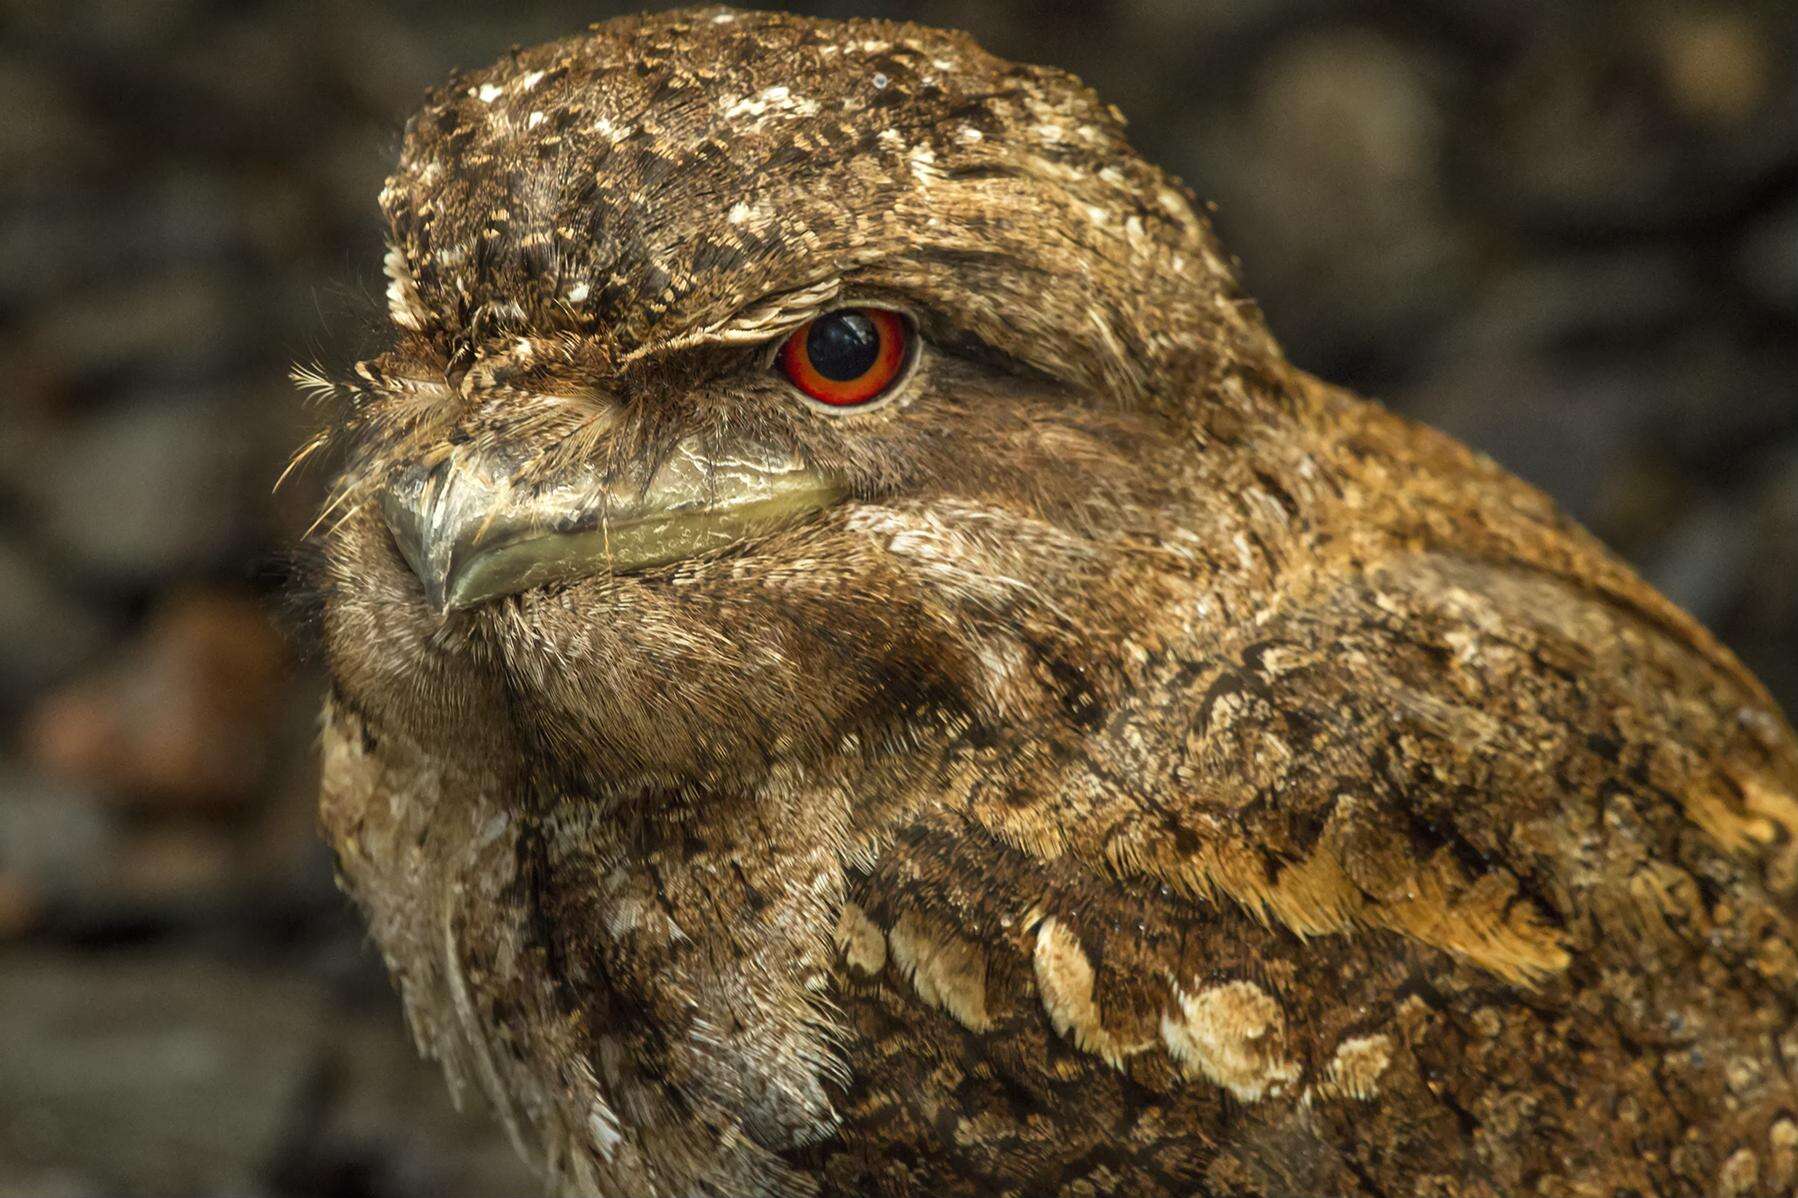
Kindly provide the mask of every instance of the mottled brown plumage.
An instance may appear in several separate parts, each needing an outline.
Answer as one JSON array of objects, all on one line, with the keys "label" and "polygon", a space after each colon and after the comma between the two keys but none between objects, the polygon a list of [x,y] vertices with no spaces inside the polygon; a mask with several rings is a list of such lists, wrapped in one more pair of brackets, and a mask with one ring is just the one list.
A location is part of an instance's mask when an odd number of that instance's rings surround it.
[{"label": "mottled brown plumage", "polygon": [[[705,10],[610,23],[451,81],[413,120],[387,191],[395,346],[344,388],[342,479],[319,532],[322,628],[335,685],[325,716],[323,816],[342,870],[394,972],[421,1048],[488,1101],[560,1191],[617,1195],[1774,1195],[1798,1184],[1794,914],[1798,745],[1766,693],[1721,646],[1529,488],[1453,442],[1307,377],[1285,362],[1183,189],[1127,149],[1118,117],[1068,75],[996,61],[954,33]],[[428,601],[381,515],[406,477],[477,479],[495,506],[604,486],[639,491],[681,446],[719,462],[740,445],[774,446],[842,484],[845,497],[787,528],[669,563],[564,576],[460,609]],[[847,302],[907,311],[925,340],[898,401],[866,413],[820,414],[770,368],[771,347],[811,315]]]}]

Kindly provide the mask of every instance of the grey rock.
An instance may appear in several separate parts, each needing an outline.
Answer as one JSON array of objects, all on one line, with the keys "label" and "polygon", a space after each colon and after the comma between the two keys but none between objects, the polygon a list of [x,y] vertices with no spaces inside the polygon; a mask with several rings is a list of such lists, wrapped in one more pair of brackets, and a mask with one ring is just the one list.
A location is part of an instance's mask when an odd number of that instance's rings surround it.
[{"label": "grey rock", "polygon": [[1741,521],[1730,505],[1718,498],[1685,514],[1650,555],[1644,572],[1647,580],[1706,625],[1718,625],[1741,593],[1754,545],[1753,530]]},{"label": "grey rock", "polygon": [[10,0],[6,14],[21,32],[39,42],[54,47],[78,47],[86,53],[143,55],[160,51],[190,32],[204,5],[202,0],[161,0],[148,4],[122,4],[109,0]]},{"label": "grey rock", "polygon": [[1683,322],[1702,304],[1695,268],[1675,251],[1633,247],[1619,250],[1569,251],[1494,267],[1459,299],[1457,314],[1428,352],[1442,360],[1474,353],[1533,354],[1634,339]]},{"label": "grey rock", "polygon": [[1722,463],[1738,463],[1719,480],[1727,484],[1740,483],[1740,469],[1779,438],[1798,433],[1798,343],[1775,335],[1746,336],[1738,329],[1713,324],[1675,331],[1639,357],[1653,373],[1653,388],[1644,393],[1643,423],[1672,454],[1701,471]]},{"label": "grey rock", "polygon": [[453,1110],[440,1068],[420,1058],[403,1033],[390,1001],[381,1007],[383,1017],[345,1021],[333,1040],[319,1118],[301,1141],[291,1146],[281,1172],[285,1190],[318,1193],[330,1177],[352,1172],[368,1178],[369,1189],[379,1194],[433,1195],[442,1198],[487,1198],[492,1195],[535,1193],[541,1188],[486,1109]]},{"label": "grey rock", "polygon": [[118,845],[118,835],[99,796],[8,765],[0,765],[0,873],[27,888],[33,898],[52,907],[108,887],[107,875]]},{"label": "grey rock", "polygon": [[188,268],[146,275],[98,278],[92,286],[38,305],[32,318],[20,325],[10,350],[12,357],[39,362],[74,385],[126,371],[181,376],[216,367],[224,351],[242,342],[247,331],[228,276]]},{"label": "grey rock", "polygon": [[1306,34],[1283,45],[1259,64],[1245,105],[1231,109],[1198,111],[1189,130],[1199,164],[1195,187],[1219,206],[1215,218],[1226,239],[1241,255],[1250,291],[1260,297],[1277,332],[1296,347],[1307,365],[1319,366],[1411,340],[1467,282],[1473,260],[1465,229],[1442,186],[1447,106],[1431,52],[1370,31],[1344,28]]},{"label": "grey rock", "polygon": [[7,1051],[0,1054],[0,1145],[0,1191],[53,1170],[120,1194],[251,1194],[263,1191],[262,1179],[320,1066],[328,1027],[321,997],[305,983],[234,970],[200,959],[121,954],[104,959],[14,949],[0,962],[0,1007],[7,1015]]},{"label": "grey rock", "polygon": [[[1539,373],[1568,381],[1609,377],[1632,393],[1626,405],[1618,394],[1617,418],[1634,425],[1634,440],[1700,472],[1710,464],[1753,449],[1798,428],[1798,354],[1788,340],[1728,316],[1711,291],[1715,265],[1681,251],[1631,247],[1528,260],[1493,272],[1461,302],[1461,311],[1428,349],[1417,353],[1427,377],[1470,375],[1464,364],[1476,360],[1495,373],[1487,400],[1495,417],[1504,419],[1535,400],[1505,393],[1536,382],[1507,382],[1515,363],[1535,363]],[[1435,402],[1424,396],[1408,411],[1426,417]]]},{"label": "grey rock", "polygon": [[[0,123],[0,161],[9,164],[0,177],[0,196],[14,197],[44,193],[69,176],[95,170],[106,162],[109,143],[104,131],[87,120],[80,94],[56,73],[30,61],[10,55],[0,56],[0,111],[7,115]],[[0,236],[7,240],[21,236],[21,230],[8,227]]]},{"label": "grey rock", "polygon": [[[153,181],[146,181],[125,193],[99,185],[21,201],[13,216],[31,229],[31,236],[0,236],[0,301],[32,305],[40,328],[65,339],[67,322],[90,323],[113,314],[106,310],[112,296],[123,293],[126,304],[150,299],[155,291],[193,294],[197,287],[234,288],[237,276],[248,272],[240,260],[249,246],[250,213],[244,211],[242,190],[218,175],[191,169],[171,169]],[[188,351],[207,344],[210,332],[202,327],[192,338],[176,337],[170,344]],[[69,350],[66,341],[57,340],[39,349],[40,355]],[[91,332],[83,327],[76,338],[77,357]],[[174,283],[154,282],[176,272]],[[53,314],[60,313],[65,328],[59,330]],[[129,280],[152,279],[147,287]],[[206,315],[216,317],[217,304]]]},{"label": "grey rock", "polygon": [[102,648],[111,632],[111,622],[99,610],[54,584],[42,562],[26,552],[22,546],[0,534],[0,706],[16,706],[27,701],[36,690],[68,675]]},{"label": "grey rock", "polygon": [[110,960],[14,948],[0,960],[0,1011],[6,1012],[8,1045],[0,1067],[0,1193],[240,1195],[335,1192],[342,1177],[356,1176],[358,1193],[466,1198],[535,1192],[538,1188],[489,1117],[452,1111],[440,1070],[416,1058],[391,999],[376,1009],[345,1009],[315,982],[173,952],[113,954]]},{"label": "grey rock", "polygon": [[1437,364],[1437,370],[1393,402],[1396,408],[1450,432],[1555,496],[1576,518],[1591,521],[1603,497],[1639,451],[1635,411],[1643,385],[1642,378],[1608,368],[1570,369],[1542,356],[1474,353]]},{"label": "grey rock", "polygon": [[1753,538],[1752,568],[1747,572],[1742,615],[1748,632],[1760,640],[1784,644],[1782,674],[1798,674],[1798,561],[1798,437],[1792,437],[1768,455],[1769,467],[1748,509]]},{"label": "grey rock", "polygon": [[253,410],[228,396],[161,395],[94,413],[60,436],[46,437],[24,461],[13,464],[36,513],[40,539],[63,554],[68,565],[84,575],[118,585],[145,585],[181,572],[201,570],[249,538],[260,517],[269,463],[259,451]]},{"label": "grey rock", "polygon": [[1754,229],[1745,240],[1738,254],[1738,265],[1743,277],[1763,299],[1781,309],[1789,316],[1798,317],[1798,202],[1794,202],[1768,218]]},{"label": "grey rock", "polygon": [[1617,9],[1608,20],[1596,6],[1571,5],[1532,37],[1523,52],[1505,66],[1505,79],[1465,131],[1487,202],[1495,201],[1527,225],[1571,231],[1676,229],[1681,222],[1725,216],[1793,160],[1798,111],[1791,23],[1777,15],[1783,6],[1644,4]]}]

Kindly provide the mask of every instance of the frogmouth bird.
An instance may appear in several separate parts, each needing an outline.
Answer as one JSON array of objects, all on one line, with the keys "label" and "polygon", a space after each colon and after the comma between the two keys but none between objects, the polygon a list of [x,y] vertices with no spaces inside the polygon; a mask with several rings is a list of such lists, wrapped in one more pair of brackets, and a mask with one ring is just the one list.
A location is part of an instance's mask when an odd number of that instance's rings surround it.
[{"label": "frogmouth bird", "polygon": [[315,536],[317,622],[333,682],[323,718],[323,826],[395,979],[416,1039],[461,1093],[480,1094],[557,1192],[629,1196],[750,1195],[1773,1195],[1798,1184],[1798,742],[1766,691],[1720,644],[1537,493],[1476,453],[1289,365],[1188,191],[1127,146],[1121,116],[1066,73],[1000,61],[954,32],[706,8],[611,22],[450,80],[411,121],[384,192],[392,347],[356,369],[313,447],[334,447],[337,479]]}]

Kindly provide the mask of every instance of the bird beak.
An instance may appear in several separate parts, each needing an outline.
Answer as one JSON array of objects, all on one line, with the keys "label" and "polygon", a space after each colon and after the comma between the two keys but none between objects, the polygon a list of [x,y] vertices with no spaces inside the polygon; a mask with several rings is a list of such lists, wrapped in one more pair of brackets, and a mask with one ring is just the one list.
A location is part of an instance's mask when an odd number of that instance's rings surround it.
[{"label": "bird beak", "polygon": [[447,461],[402,472],[383,494],[382,514],[403,557],[422,583],[432,606],[443,613],[540,586],[606,573],[623,573],[694,556],[779,529],[842,498],[843,485],[808,468],[796,455],[750,445],[709,457],[691,440],[680,443],[646,486],[578,479],[543,488],[515,487],[511,476],[488,463]]}]

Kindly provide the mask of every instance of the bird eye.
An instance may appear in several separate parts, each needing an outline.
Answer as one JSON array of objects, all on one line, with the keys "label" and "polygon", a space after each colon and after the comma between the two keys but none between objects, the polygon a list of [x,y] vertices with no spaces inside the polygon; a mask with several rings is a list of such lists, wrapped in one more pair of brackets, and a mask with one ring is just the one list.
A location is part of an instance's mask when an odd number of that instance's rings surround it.
[{"label": "bird eye", "polygon": [[779,349],[775,362],[788,380],[810,399],[834,409],[866,406],[886,393],[904,370],[909,356],[911,335],[906,319],[896,311],[872,308],[846,308],[819,317],[793,332]]}]

